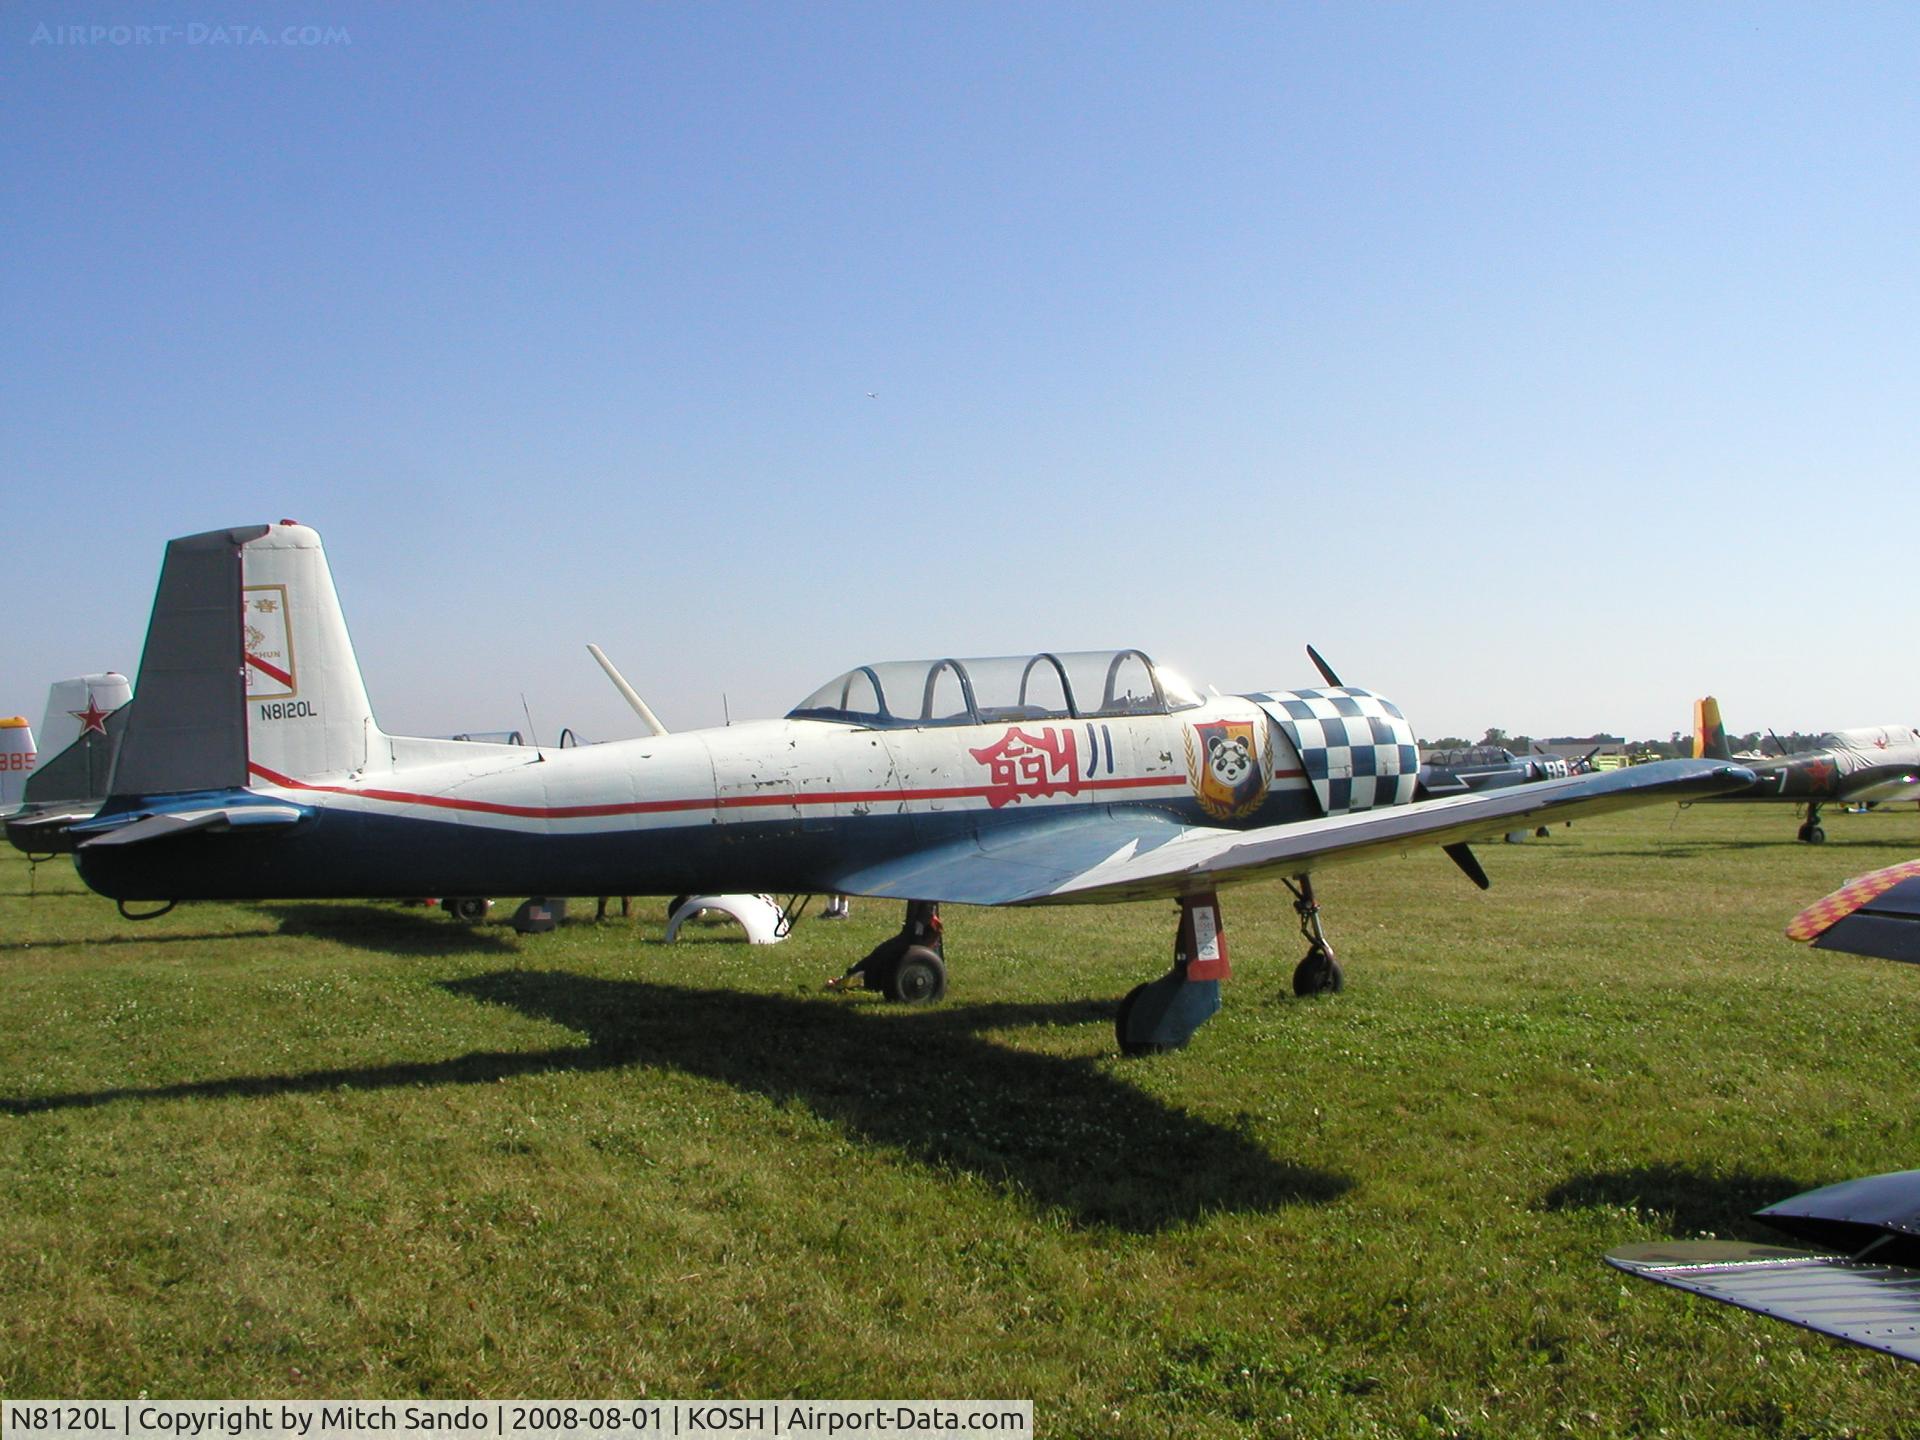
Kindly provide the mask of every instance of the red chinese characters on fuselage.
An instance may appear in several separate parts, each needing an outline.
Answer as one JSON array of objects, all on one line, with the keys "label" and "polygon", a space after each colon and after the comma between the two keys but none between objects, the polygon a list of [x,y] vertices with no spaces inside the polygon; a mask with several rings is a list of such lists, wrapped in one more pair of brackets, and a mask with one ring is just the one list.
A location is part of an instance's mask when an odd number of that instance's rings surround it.
[{"label": "red chinese characters on fuselage", "polygon": [[1000,740],[985,748],[968,750],[973,758],[987,767],[989,785],[986,795],[990,808],[997,809],[1025,798],[1042,798],[1058,794],[1075,795],[1083,788],[1075,733],[1046,726],[1036,734],[1019,727],[1010,728]]}]

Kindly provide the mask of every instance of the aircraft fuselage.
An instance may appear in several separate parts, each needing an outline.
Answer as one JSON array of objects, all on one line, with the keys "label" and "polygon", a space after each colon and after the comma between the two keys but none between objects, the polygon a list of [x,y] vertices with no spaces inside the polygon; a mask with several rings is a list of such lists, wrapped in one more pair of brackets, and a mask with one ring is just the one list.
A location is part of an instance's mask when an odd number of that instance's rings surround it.
[{"label": "aircraft fuselage", "polygon": [[[433,746],[429,764],[403,754],[337,777],[293,777],[252,763],[250,792],[311,809],[310,817],[268,838],[237,831],[182,836],[162,844],[82,847],[76,857],[85,883],[114,899],[133,900],[466,894],[643,894],[709,890],[817,891],[853,864],[915,848],[1109,806],[1148,806],[1182,822],[1250,828],[1322,813],[1287,732],[1252,698],[1223,697],[1175,714],[878,729],[812,718],[771,720],[566,750],[375,739],[373,745]],[[1233,753],[1208,762],[1207,737],[1233,736]]]}]

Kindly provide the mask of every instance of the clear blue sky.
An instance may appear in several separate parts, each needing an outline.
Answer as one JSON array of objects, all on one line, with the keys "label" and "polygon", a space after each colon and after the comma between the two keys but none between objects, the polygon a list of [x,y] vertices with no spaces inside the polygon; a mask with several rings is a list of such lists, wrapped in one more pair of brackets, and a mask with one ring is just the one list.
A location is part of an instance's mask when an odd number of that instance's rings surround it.
[{"label": "clear blue sky", "polygon": [[1313,684],[1303,644],[1403,705],[1421,733],[1672,731],[1710,687],[1736,730],[1920,721],[1913,632],[1920,473],[1920,13],[1908,6],[840,4],[138,6],[101,2],[0,7],[0,458],[8,503],[0,709],[38,715],[51,678],[136,661],[166,538],[288,515],[323,531],[382,723],[422,734],[534,722],[611,739],[635,726],[582,647],[598,640],[672,727],[778,712],[860,660],[1136,644],[1223,690]]}]

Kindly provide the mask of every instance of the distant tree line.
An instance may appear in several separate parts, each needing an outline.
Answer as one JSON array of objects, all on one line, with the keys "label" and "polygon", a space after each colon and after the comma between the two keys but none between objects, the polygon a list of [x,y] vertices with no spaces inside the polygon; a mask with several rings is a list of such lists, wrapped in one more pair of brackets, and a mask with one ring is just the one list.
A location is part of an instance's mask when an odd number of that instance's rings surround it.
[{"label": "distant tree line", "polygon": [[[1769,731],[1753,731],[1728,737],[1730,748],[1735,752],[1762,752],[1766,754],[1795,753],[1819,748],[1820,736],[1795,731],[1777,735]],[[1418,742],[1422,749],[1453,749],[1476,745],[1504,747],[1518,755],[1531,753],[1535,738],[1524,734],[1512,735],[1499,727],[1489,727],[1479,740],[1448,736]],[[1692,736],[1673,730],[1666,739],[1651,738],[1635,741],[1617,741],[1612,737],[1604,737],[1609,749],[1615,746],[1638,758],[1685,758],[1691,755]],[[1556,741],[1543,743],[1566,743],[1557,736]]]}]

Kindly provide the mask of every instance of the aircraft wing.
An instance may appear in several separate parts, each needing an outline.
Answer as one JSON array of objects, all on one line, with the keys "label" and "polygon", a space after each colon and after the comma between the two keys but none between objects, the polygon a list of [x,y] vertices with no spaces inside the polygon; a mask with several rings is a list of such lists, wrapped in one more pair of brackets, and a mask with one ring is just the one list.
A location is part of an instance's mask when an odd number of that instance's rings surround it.
[{"label": "aircraft wing", "polygon": [[1175,896],[1274,874],[1293,875],[1428,845],[1448,845],[1496,837],[1513,830],[1666,800],[1699,799],[1752,785],[1752,772],[1723,761],[1679,760],[1248,830],[1186,824],[1168,814],[1136,807],[1102,809],[910,851],[835,876],[835,888],[849,894],[980,904],[1070,903]]},{"label": "aircraft wing", "polygon": [[1920,860],[1901,862],[1863,875],[1803,910],[1788,926],[1785,934],[1792,939],[1809,942],[1820,948],[1920,964]]},{"label": "aircraft wing", "polygon": [[1776,1203],[1755,1212],[1755,1218],[1795,1238],[1840,1252],[1823,1254],[1772,1246],[1716,1241],[1672,1241],[1624,1246],[1606,1254],[1608,1263],[1636,1277],[1665,1284],[1914,1361],[1920,1361],[1920,1251],[1920,1171],[1909,1170],[1842,1181]]},{"label": "aircraft wing", "polygon": [[1880,805],[1905,803],[1920,800],[1920,774],[1910,772],[1884,781],[1878,784],[1848,793],[1845,797],[1847,804],[1873,804]]},{"label": "aircraft wing", "polygon": [[1837,1255],[1827,1255],[1773,1246],[1721,1241],[1670,1241],[1620,1247],[1606,1254],[1607,1263],[1636,1277],[1664,1284],[1910,1360],[1920,1362],[1920,1270]]}]

